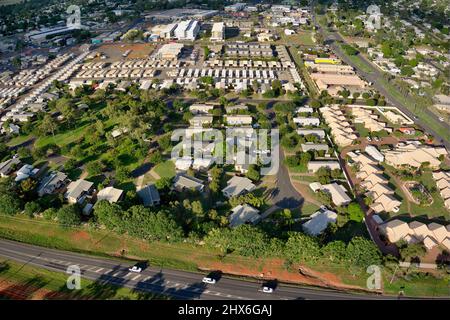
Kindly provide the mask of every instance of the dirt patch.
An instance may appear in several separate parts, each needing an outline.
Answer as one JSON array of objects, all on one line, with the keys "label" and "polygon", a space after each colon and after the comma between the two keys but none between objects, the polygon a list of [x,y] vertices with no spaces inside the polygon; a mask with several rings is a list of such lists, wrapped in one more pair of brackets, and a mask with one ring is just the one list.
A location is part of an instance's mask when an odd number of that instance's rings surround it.
[{"label": "dirt patch", "polygon": [[320,206],[323,204],[319,202],[312,192],[309,186],[310,185],[303,184],[294,180],[291,181],[294,183],[292,183],[296,190],[304,197],[306,201],[314,204],[318,206]]},{"label": "dirt patch", "polygon": [[129,54],[126,59],[148,58],[153,51],[155,47],[153,44],[143,43],[138,43],[136,44],[105,44],[99,47],[97,51],[105,53],[108,57],[107,61],[108,60],[115,61],[124,59],[122,54],[129,50],[131,50]]},{"label": "dirt patch", "polygon": [[13,300],[41,300],[49,297],[49,295],[57,295],[55,294],[61,295],[60,299],[64,299],[63,295],[57,293],[53,293],[49,290],[40,288],[32,285],[28,285],[17,283],[13,281],[1,279],[0,282],[0,297]]},{"label": "dirt patch", "polygon": [[72,238],[77,241],[80,240],[91,240],[90,235],[85,231],[77,231],[72,234]]}]

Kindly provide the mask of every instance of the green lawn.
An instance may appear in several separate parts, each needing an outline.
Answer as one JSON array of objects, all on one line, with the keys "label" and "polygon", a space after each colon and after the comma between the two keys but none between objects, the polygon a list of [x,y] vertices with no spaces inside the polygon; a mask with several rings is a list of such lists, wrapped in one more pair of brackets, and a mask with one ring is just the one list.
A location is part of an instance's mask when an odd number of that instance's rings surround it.
[{"label": "green lawn", "polygon": [[22,144],[23,143],[30,139],[33,136],[29,135],[25,135],[25,136],[20,135],[11,139],[7,144],[7,145],[11,147]]},{"label": "green lawn", "polygon": [[176,173],[175,168],[173,161],[169,160],[166,161],[159,164],[155,166],[154,170],[161,178],[166,177],[166,178],[170,178],[174,177]]},{"label": "green lawn", "polygon": [[[125,299],[129,300],[146,299],[164,299],[164,297],[149,293],[139,292],[123,287],[93,281],[83,278],[81,280],[81,290],[70,290],[66,288],[67,274],[47,270],[43,268],[34,267],[17,263],[11,260],[0,258],[0,283],[8,283],[0,292],[0,300],[5,299],[45,299],[103,299]],[[60,296],[54,296],[57,292]]]},{"label": "green lawn", "polygon": [[364,124],[359,123],[355,123],[357,124],[354,124],[355,128],[361,137],[368,137],[370,132],[369,131],[369,130],[365,128]]},{"label": "green lawn", "polygon": [[314,213],[319,210],[320,207],[312,203],[304,201],[306,202],[302,205],[301,210],[302,216],[308,216]]},{"label": "green lawn", "polygon": [[285,35],[283,30],[281,30],[282,39],[286,45],[296,45],[311,46],[315,45],[315,43],[312,38],[312,32],[306,31],[299,32],[298,34],[290,35],[291,36]]},{"label": "green lawn", "polygon": [[42,147],[54,143],[61,147],[73,142],[79,139],[85,135],[86,130],[88,127],[88,125],[86,125],[64,133],[57,134],[53,137],[52,135],[47,135],[49,136],[39,138],[35,143],[36,147]]}]

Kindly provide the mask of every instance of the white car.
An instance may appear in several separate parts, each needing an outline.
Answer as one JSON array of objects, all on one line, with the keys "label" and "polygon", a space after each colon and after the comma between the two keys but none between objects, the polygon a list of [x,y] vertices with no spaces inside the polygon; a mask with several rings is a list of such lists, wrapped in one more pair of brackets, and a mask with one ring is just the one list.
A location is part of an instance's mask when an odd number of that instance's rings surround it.
[{"label": "white car", "polygon": [[129,271],[132,272],[140,273],[142,270],[142,268],[135,265],[136,266],[134,266],[131,268],[129,268]]},{"label": "white car", "polygon": [[443,117],[439,117],[439,121],[444,122],[444,118]]},{"label": "white car", "polygon": [[216,282],[216,280],[212,278],[208,277],[204,277],[202,280],[203,283],[211,284],[215,284]]},{"label": "white car", "polygon": [[367,137],[367,141],[371,142],[373,140],[369,137]]},{"label": "white car", "polygon": [[264,286],[262,290],[263,293],[267,293],[269,294],[273,293],[273,288],[272,288],[265,286]]}]

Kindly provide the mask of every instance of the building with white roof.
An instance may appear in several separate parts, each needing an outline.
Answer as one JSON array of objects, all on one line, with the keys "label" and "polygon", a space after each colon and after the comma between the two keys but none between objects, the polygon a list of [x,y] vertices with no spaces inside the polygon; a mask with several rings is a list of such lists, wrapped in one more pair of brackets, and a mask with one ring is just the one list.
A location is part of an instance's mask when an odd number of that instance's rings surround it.
[{"label": "building with white roof", "polygon": [[213,41],[224,41],[225,39],[225,24],[222,22],[216,22],[218,23],[214,23],[211,32],[211,36],[210,40]]},{"label": "building with white roof", "polygon": [[318,211],[310,216],[311,219],[304,223],[302,227],[305,232],[310,235],[316,236],[320,234],[327,228],[330,223],[335,223],[337,219],[337,213],[329,210],[323,211]]},{"label": "building with white roof", "polygon": [[232,227],[236,227],[243,224],[248,223],[254,224],[258,222],[260,218],[259,212],[260,211],[255,208],[247,204],[242,204],[244,205],[239,205],[232,209],[232,212],[229,217],[229,226]]}]

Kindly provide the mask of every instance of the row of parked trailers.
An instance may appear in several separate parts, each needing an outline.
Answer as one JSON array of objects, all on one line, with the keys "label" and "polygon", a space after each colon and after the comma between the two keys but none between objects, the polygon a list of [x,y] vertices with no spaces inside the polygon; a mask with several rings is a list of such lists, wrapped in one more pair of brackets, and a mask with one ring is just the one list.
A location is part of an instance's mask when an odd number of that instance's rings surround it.
[{"label": "row of parked trailers", "polygon": [[16,86],[20,87],[25,86],[29,87],[46,78],[53,72],[73,56],[70,54],[66,54],[59,56],[40,68],[23,70],[11,78],[2,78],[1,83],[5,85],[12,86]]},{"label": "row of parked trailers", "polygon": [[81,70],[76,76],[76,78],[88,78],[86,79],[93,78],[149,78],[154,77],[155,73],[155,69],[151,68],[140,69],[139,67],[134,69],[115,69],[93,70]]},{"label": "row of parked trailers", "polygon": [[80,63],[85,57],[89,52],[84,52],[71,61],[65,66],[53,74],[49,77],[41,84],[30,92],[31,93],[18,103],[15,106],[16,110],[21,110],[26,109],[27,105],[35,101],[41,94],[45,93],[52,84],[52,82],[56,80],[61,81],[65,81],[69,79],[78,69],[81,66]]},{"label": "row of parked trailers", "polygon": [[4,88],[0,88],[0,98],[16,98],[21,94],[26,91],[26,88],[22,87],[6,87]]},{"label": "row of parked trailers", "polygon": [[[250,85],[255,81],[256,81],[261,84],[271,84],[271,83],[273,79],[242,79],[232,78],[226,77],[228,78],[215,78],[216,88],[218,83],[222,83],[226,85],[231,85],[229,84],[236,85],[241,84]],[[178,78],[176,79],[176,83],[182,86],[187,86],[198,82],[199,78],[190,78],[186,77],[184,78]]]},{"label": "row of parked trailers", "polygon": [[117,61],[112,63],[110,67],[113,69],[123,69],[144,68],[178,68],[182,66],[182,62],[178,61],[165,61],[145,59],[136,59],[138,60]]},{"label": "row of parked trailers", "polygon": [[262,79],[277,79],[278,75],[276,71],[272,70],[247,69],[187,69],[181,68],[177,76],[180,78],[186,77],[191,78],[205,77],[205,76],[217,78],[221,77],[224,78],[228,77],[231,78],[239,78]]}]

